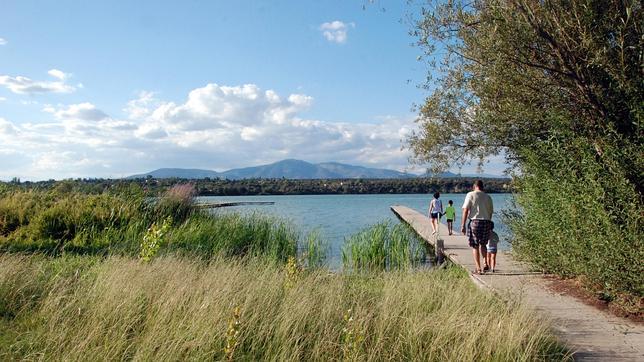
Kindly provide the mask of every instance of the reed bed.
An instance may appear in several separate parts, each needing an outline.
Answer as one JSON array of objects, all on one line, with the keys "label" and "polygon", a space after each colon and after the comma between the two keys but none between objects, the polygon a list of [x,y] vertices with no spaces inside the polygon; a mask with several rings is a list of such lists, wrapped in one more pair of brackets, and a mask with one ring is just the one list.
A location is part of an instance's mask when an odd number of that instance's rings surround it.
[{"label": "reed bed", "polygon": [[189,255],[207,260],[214,255],[263,257],[279,263],[285,262],[289,257],[297,256],[298,243],[302,250],[301,256],[310,259],[310,264],[321,264],[327,253],[319,236],[302,238],[292,225],[283,220],[262,214],[247,215],[210,213],[195,207],[193,202],[194,190],[191,185],[176,185],[158,198],[148,198],[139,189],[98,194],[88,194],[59,189],[47,190],[13,191],[0,194],[0,251],[19,252],[37,252],[55,256],[64,254],[137,256],[141,251],[141,242],[151,230],[166,224],[168,229],[158,246],[158,253],[162,255],[168,253]]},{"label": "reed bed", "polygon": [[[215,215],[202,213],[194,216],[187,222],[173,228],[166,238],[166,252],[180,252],[206,259],[216,255],[224,255],[230,257],[242,257],[247,256],[264,257],[277,262],[284,262],[290,257],[296,255],[300,235],[289,223],[277,218],[260,214],[245,215],[237,214],[225,214]],[[308,243],[320,243],[319,239],[304,241]],[[318,257],[324,258],[325,254]]]},{"label": "reed bed", "polygon": [[416,233],[408,226],[402,223],[393,225],[387,221],[369,227],[346,239],[342,251],[342,259],[345,270],[352,271],[397,270],[411,269],[425,262],[426,256],[426,250],[425,243],[418,238]]},{"label": "reed bed", "polygon": [[287,267],[255,258],[240,260],[214,258],[209,262],[166,255],[146,264],[127,257],[58,257],[0,255],[0,359],[53,360],[324,360],[385,360],[462,361],[483,360],[506,361],[562,360],[570,357],[553,338],[544,322],[515,302],[507,303],[474,287],[460,270],[451,270],[349,274],[334,274],[323,270],[287,272]]}]

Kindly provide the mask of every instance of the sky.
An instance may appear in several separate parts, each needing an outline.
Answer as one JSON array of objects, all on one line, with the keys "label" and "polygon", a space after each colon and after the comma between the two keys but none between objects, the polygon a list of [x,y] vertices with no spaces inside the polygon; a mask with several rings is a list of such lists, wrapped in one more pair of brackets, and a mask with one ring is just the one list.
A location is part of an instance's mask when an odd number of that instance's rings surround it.
[{"label": "sky", "polygon": [[[416,60],[421,50],[411,45],[410,26],[404,19],[410,10],[405,1],[330,0],[326,1],[60,1],[0,0],[0,179],[36,180],[87,177],[121,177],[164,167],[197,168],[218,170],[259,165],[292,158],[313,162],[331,161],[404,171],[420,171],[422,167],[410,165],[404,141],[415,127],[412,105],[422,102],[427,93],[418,87],[426,76],[427,67]],[[504,165],[492,162],[484,171],[500,175]],[[463,173],[474,172],[474,167],[464,167]]]}]

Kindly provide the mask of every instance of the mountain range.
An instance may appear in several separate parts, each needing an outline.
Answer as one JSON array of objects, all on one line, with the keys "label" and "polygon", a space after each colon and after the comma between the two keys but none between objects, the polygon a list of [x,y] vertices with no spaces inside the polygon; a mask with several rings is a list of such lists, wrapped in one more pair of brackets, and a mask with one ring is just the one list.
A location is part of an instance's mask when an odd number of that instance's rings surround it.
[{"label": "mountain range", "polygon": [[[168,168],[162,168],[146,173],[129,176],[128,179],[145,178],[149,176],[156,178],[175,178],[192,179],[217,178],[233,180],[255,178],[315,179],[354,179],[358,178],[371,179],[395,179],[420,177],[418,175],[387,169],[371,168],[332,162],[319,163],[315,164],[300,160],[289,159],[269,164],[252,167],[238,168],[220,172],[210,170],[198,169]],[[446,172],[435,176],[444,178],[462,176],[450,172]],[[502,177],[493,175],[476,174],[474,175],[461,175],[465,177]]]}]

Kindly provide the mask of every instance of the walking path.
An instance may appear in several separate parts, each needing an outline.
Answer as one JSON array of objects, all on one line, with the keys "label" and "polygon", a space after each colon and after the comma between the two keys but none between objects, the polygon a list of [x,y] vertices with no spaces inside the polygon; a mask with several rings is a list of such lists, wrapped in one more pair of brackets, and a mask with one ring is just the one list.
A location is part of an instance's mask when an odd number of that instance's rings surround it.
[{"label": "walking path", "polygon": [[[506,294],[519,295],[527,303],[550,318],[556,334],[571,348],[576,351],[574,355],[575,360],[596,361],[644,361],[644,326],[606,313],[584,303],[573,297],[552,292],[547,286],[548,282],[541,273],[531,272],[527,266],[515,261],[508,253],[500,252],[497,255],[497,264],[496,273],[487,273],[483,275],[471,275],[472,279],[483,288],[489,288],[502,295]],[[466,237],[460,234],[448,236],[447,226],[441,223],[439,233],[444,245],[444,255],[456,264],[471,272],[475,269],[471,249],[468,245]],[[423,238],[431,244],[435,242],[428,217],[408,207],[397,205],[390,207],[401,220],[407,223]],[[460,225],[455,225],[455,229],[460,229]]]}]

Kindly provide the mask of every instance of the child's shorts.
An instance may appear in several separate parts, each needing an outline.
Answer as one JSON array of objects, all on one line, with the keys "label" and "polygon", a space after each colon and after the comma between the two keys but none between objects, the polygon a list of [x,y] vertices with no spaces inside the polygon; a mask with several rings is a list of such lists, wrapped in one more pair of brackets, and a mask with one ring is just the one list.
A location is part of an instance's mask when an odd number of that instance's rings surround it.
[{"label": "child's shorts", "polygon": [[453,222],[453,219],[446,219],[447,222]]}]

